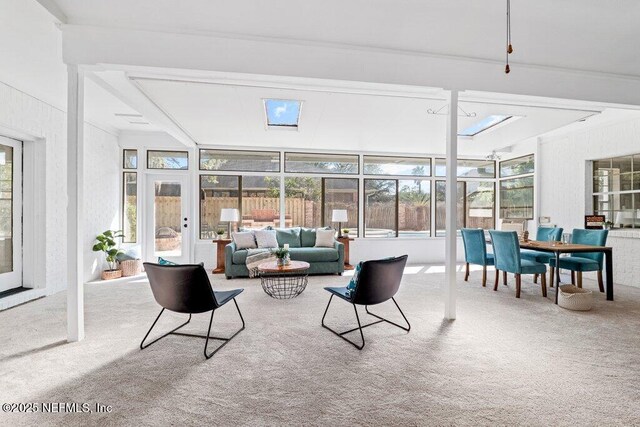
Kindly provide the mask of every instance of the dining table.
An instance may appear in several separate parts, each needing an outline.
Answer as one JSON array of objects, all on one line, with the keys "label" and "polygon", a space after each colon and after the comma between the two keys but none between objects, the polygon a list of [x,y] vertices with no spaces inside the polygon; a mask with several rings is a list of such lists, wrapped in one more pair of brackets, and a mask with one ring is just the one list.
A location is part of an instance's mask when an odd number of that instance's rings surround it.
[{"label": "dining table", "polygon": [[[540,241],[530,240],[524,241],[520,240],[520,248],[527,249],[550,253],[554,254],[556,261],[556,266],[560,266],[560,254],[567,254],[587,253],[600,252],[604,253],[605,259],[605,267],[606,275],[605,279],[606,293],[606,300],[610,301],[614,301],[613,288],[613,251],[611,247],[580,244],[565,243],[560,241]],[[557,305],[558,299],[560,281],[560,268],[555,269],[557,287],[555,301]]]}]

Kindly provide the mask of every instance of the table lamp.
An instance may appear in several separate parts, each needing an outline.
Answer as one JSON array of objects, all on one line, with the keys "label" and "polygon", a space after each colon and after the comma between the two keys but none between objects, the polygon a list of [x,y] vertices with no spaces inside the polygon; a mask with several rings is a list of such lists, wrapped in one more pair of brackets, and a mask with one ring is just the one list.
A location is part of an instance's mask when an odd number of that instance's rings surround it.
[{"label": "table lamp", "polygon": [[239,221],[239,213],[238,209],[234,208],[222,208],[220,216],[220,221],[228,223],[228,238],[231,238],[231,222],[235,222]]},{"label": "table lamp", "polygon": [[348,215],[347,210],[341,209],[336,209],[332,210],[332,222],[338,222],[339,225],[338,230],[338,236],[339,238],[343,237],[341,224],[348,221]]}]

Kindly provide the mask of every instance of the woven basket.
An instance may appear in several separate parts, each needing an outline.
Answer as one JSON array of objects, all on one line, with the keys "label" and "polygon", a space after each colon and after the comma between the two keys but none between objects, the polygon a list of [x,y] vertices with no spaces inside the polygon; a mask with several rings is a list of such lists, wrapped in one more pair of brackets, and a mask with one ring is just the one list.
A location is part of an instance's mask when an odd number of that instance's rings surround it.
[{"label": "woven basket", "polygon": [[134,276],[140,274],[142,271],[142,261],[138,259],[136,260],[131,260],[121,261],[120,264],[122,272],[122,276],[125,277]]},{"label": "woven basket", "polygon": [[101,276],[102,280],[109,280],[118,278],[122,277],[122,270],[117,269],[119,270],[103,270]]},{"label": "woven basket", "polygon": [[563,285],[559,287],[558,305],[569,310],[584,311],[591,310],[593,303],[593,293],[592,291],[579,288],[573,285]]}]

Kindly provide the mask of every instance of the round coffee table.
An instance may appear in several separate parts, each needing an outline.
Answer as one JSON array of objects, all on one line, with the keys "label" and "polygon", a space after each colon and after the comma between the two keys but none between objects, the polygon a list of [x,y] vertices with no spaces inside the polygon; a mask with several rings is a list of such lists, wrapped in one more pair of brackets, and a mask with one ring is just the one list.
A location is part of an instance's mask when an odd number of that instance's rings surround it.
[{"label": "round coffee table", "polygon": [[276,299],[288,299],[296,297],[305,290],[308,280],[308,271],[310,264],[303,261],[290,261],[290,264],[283,266],[278,266],[277,261],[270,261],[259,265],[258,269],[263,289],[268,295]]}]

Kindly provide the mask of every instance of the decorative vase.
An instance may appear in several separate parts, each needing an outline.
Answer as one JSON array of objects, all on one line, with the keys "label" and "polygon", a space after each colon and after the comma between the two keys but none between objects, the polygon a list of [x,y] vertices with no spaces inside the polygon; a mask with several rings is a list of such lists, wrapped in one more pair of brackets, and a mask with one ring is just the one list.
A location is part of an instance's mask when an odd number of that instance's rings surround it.
[{"label": "decorative vase", "polygon": [[279,267],[283,267],[285,265],[285,261],[284,258],[277,258],[277,266]]},{"label": "decorative vase", "polygon": [[284,265],[290,265],[291,261],[290,256],[291,255],[287,253],[287,255],[285,255],[284,260]]}]

